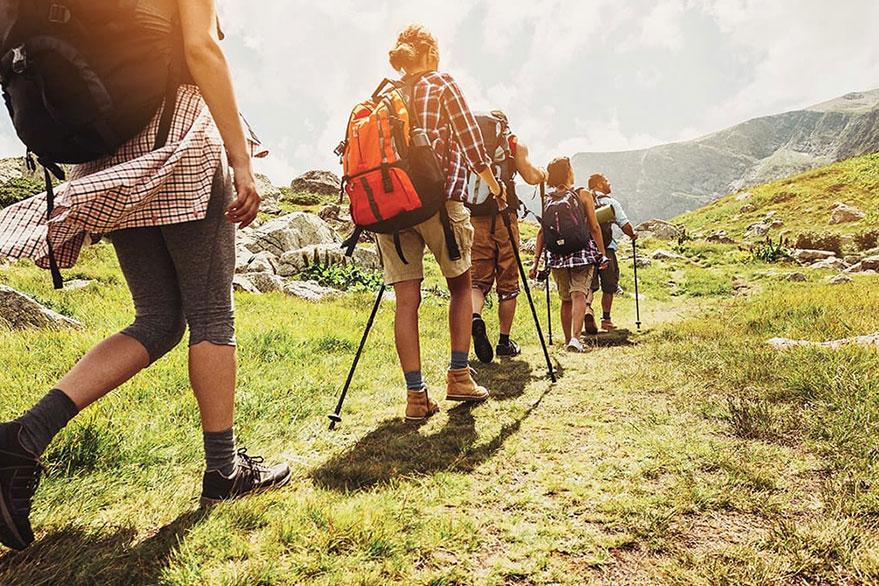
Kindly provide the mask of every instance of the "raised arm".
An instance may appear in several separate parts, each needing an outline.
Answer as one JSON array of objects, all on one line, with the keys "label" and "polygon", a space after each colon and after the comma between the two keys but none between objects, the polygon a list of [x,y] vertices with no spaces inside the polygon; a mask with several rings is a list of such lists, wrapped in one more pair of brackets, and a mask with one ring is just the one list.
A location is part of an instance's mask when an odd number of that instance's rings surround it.
[{"label": "raised arm", "polygon": [[227,209],[226,214],[227,219],[244,227],[251,223],[258,213],[260,200],[256,187],[251,162],[251,157],[233,88],[229,68],[219,43],[216,10],[214,0],[178,0],[178,4],[183,37],[186,62],[216,123],[225,145],[233,172],[237,197]]},{"label": "raised arm", "polygon": [[545,171],[533,165],[529,158],[529,149],[525,143],[518,141],[516,144],[516,151],[514,156],[517,170],[527,184],[532,185],[536,185],[546,180],[547,178]]}]

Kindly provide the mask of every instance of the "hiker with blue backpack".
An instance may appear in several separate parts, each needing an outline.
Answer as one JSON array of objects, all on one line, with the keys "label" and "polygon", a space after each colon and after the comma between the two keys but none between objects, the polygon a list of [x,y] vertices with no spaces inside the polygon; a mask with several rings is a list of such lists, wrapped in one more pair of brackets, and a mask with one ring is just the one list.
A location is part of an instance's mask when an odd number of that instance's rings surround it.
[{"label": "hiker with blue backpack", "polygon": [[535,261],[531,273],[532,278],[536,277],[545,245],[549,252],[548,265],[556,282],[561,303],[560,313],[567,350],[571,352],[583,352],[584,348],[580,338],[586,317],[594,270],[607,268],[608,262],[600,226],[597,219],[592,194],[586,189],[574,189],[575,177],[569,157],[558,157],[547,165],[548,185],[555,190],[546,195],[535,254]]},{"label": "hiker with blue backpack", "polygon": [[[206,463],[201,492],[202,506],[279,486],[291,477],[287,464],[268,467],[236,446],[233,423],[237,360],[231,284],[235,266],[235,230],[255,220],[260,202],[250,161],[259,143],[240,118],[228,66],[219,44],[220,34],[213,0],[87,0],[0,2],[0,79],[17,134],[45,168],[47,192],[0,211],[0,256],[33,258],[42,266],[51,266],[59,286],[59,269],[73,265],[83,244],[108,233],[133,299],[135,318],[131,326],[97,344],[33,407],[14,421],[0,423],[0,543],[21,550],[35,540],[29,517],[42,469],[38,460],[56,434],[77,414],[148,367],[177,346],[189,326],[189,378],[199,406]],[[61,179],[65,162],[74,165],[69,182],[54,192],[50,173]]]},{"label": "hiker with blue backpack", "polygon": [[[506,114],[498,109],[488,113],[476,115],[495,175],[506,187],[506,209],[500,210],[498,203],[478,176],[472,174],[468,187],[466,204],[470,212],[474,235],[471,270],[473,311],[472,332],[475,354],[482,363],[491,363],[495,355],[506,358],[519,355],[521,350],[517,342],[510,338],[520,289],[518,267],[514,249],[519,247],[518,200],[516,193],[515,178],[518,173],[529,185],[536,185],[546,180],[546,172],[530,162],[528,146],[512,133]],[[497,344],[493,350],[482,315],[485,302],[493,287],[497,290],[499,335]],[[510,230],[506,229],[502,214],[508,215]]]}]

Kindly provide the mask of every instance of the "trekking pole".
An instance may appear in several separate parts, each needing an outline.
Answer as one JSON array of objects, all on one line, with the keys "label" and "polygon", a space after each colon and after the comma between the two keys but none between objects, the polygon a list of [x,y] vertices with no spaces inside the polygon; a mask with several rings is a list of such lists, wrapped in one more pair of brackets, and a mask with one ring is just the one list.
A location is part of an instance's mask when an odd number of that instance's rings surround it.
[{"label": "trekking pole", "polygon": [[359,346],[337,405],[335,411],[327,416],[331,421],[329,426],[329,430],[334,430],[337,423],[341,422],[342,419],[340,413],[354,374],[378,310],[382,299],[386,289],[386,285],[382,284],[376,299],[370,316],[367,323]]},{"label": "trekking pole", "polygon": [[637,269],[637,249],[636,240],[632,239],[633,251],[633,264],[635,288],[636,312],[636,325],[639,332],[640,332],[641,328],[639,296]]},{"label": "trekking pole", "polygon": [[[545,247],[544,254],[544,269],[546,272],[546,284],[545,284],[547,304],[547,318],[548,340],[550,345],[553,345],[552,322],[551,297],[550,286],[549,261],[549,251]],[[545,182],[540,182],[540,195],[541,209],[543,208],[545,197]]]},{"label": "trekking pole", "polygon": [[514,254],[519,270],[523,285],[531,310],[548,369],[548,375],[554,384],[556,381],[555,369],[553,368],[535,306],[533,300],[528,280],[515,239],[511,225],[511,221],[508,213],[501,213],[502,218],[508,232]]}]

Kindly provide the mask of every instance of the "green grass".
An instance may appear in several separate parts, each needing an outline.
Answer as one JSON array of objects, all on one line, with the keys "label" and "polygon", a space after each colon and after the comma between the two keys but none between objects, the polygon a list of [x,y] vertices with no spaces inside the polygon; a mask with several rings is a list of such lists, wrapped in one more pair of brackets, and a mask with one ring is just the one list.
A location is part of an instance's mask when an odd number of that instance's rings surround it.
[{"label": "green grass", "polygon": [[[707,235],[718,230],[726,230],[731,237],[742,238],[748,226],[766,217],[767,213],[775,211],[785,225],[772,231],[773,236],[784,230],[790,231],[793,236],[806,231],[827,231],[842,234],[853,234],[875,227],[879,221],[879,153],[852,159],[810,171],[795,177],[744,190],[753,194],[753,198],[746,201],[736,201],[737,194],[729,195],[695,211],[684,214],[673,221],[685,224],[691,231]],[[868,214],[862,222],[828,226],[832,209],[837,201],[858,207]],[[746,204],[752,205],[755,210],[744,213],[740,210]]]},{"label": "green grass", "polygon": [[[513,334],[526,348],[520,359],[475,368],[494,396],[478,407],[443,404],[443,412],[421,426],[403,424],[404,398],[393,342],[393,303],[383,303],[336,432],[328,432],[326,414],[333,408],[372,304],[366,292],[317,305],[276,294],[236,296],[240,366],[236,430],[251,452],[290,462],[294,480],[281,490],[199,512],[196,508],[203,463],[196,405],[188,385],[183,346],[78,417],[61,433],[45,456],[50,471],[37,494],[33,518],[38,541],[24,553],[0,552],[0,583],[4,585],[365,584],[459,585],[554,584],[879,584],[879,389],[877,352],[863,349],[774,351],[764,341],[776,336],[821,340],[879,331],[875,276],[842,286],[784,281],[784,268],[753,261],[736,248],[688,242],[680,250],[687,258],[640,269],[644,333],[601,336],[586,355],[566,355],[557,344],[550,351],[561,377],[550,385],[524,298]],[[98,281],[82,292],[53,292],[47,275],[21,262],[0,272],[0,280],[85,323],[81,332],[14,332],[0,328],[0,419],[13,417],[32,404],[94,343],[128,324],[133,308],[108,246],[88,250],[74,276]],[[438,271],[430,261],[421,323],[424,369],[429,386],[440,399],[447,356],[446,304]],[[624,296],[616,301],[615,320],[634,330],[631,264],[622,260]],[[540,318],[546,314],[544,291],[534,291]]]}]

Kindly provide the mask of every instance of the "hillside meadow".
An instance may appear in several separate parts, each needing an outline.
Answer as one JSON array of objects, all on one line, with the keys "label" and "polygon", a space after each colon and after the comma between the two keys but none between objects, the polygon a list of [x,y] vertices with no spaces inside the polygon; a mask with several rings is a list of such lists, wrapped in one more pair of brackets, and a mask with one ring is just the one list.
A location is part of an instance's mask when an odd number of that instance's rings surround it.
[{"label": "hillside meadow", "polygon": [[[685,585],[878,584],[879,569],[879,356],[874,348],[776,350],[765,343],[773,336],[818,341],[879,332],[879,276],[856,275],[852,283],[828,285],[829,272],[810,271],[804,284],[786,280],[796,265],[758,262],[746,246],[709,244],[695,239],[675,244],[676,258],[640,270],[642,332],[636,332],[631,260],[622,261],[624,295],[615,304],[615,320],[627,330],[590,339],[587,355],[565,354],[557,335],[550,353],[560,379],[551,385],[523,295],[513,335],[525,348],[522,357],[489,365],[473,364],[493,397],[477,407],[444,403],[442,412],[422,425],[404,424],[402,384],[393,344],[393,300],[383,302],[336,431],[326,428],[371,307],[372,293],[355,293],[320,305],[277,294],[236,294],[240,367],[236,433],[251,453],[290,462],[294,477],[284,489],[200,511],[197,504],[203,463],[196,405],[188,386],[183,346],[73,421],[53,443],[45,457],[48,470],[33,505],[37,542],[23,553],[0,551],[0,585],[410,585],[677,584]],[[85,324],[82,332],[14,331],[0,326],[0,418],[14,417],[46,392],[72,363],[98,340],[128,324],[133,310],[111,249],[100,243],[65,277],[93,280],[84,290],[53,292],[47,274],[22,261],[0,270],[0,281]],[[832,196],[877,212],[873,156],[787,181],[753,190],[755,204],[782,190],[802,190],[793,198],[771,204],[790,226],[808,228],[824,217],[815,200],[830,181],[853,180]],[[447,358],[446,296],[434,263],[429,262],[421,324],[426,380],[440,399]],[[679,219],[692,232],[745,229],[748,218],[736,218],[734,196]],[[533,292],[544,327],[547,310],[543,289]],[[644,254],[671,244],[649,241],[641,245]],[[496,317],[488,310],[489,331],[496,333]]]}]

